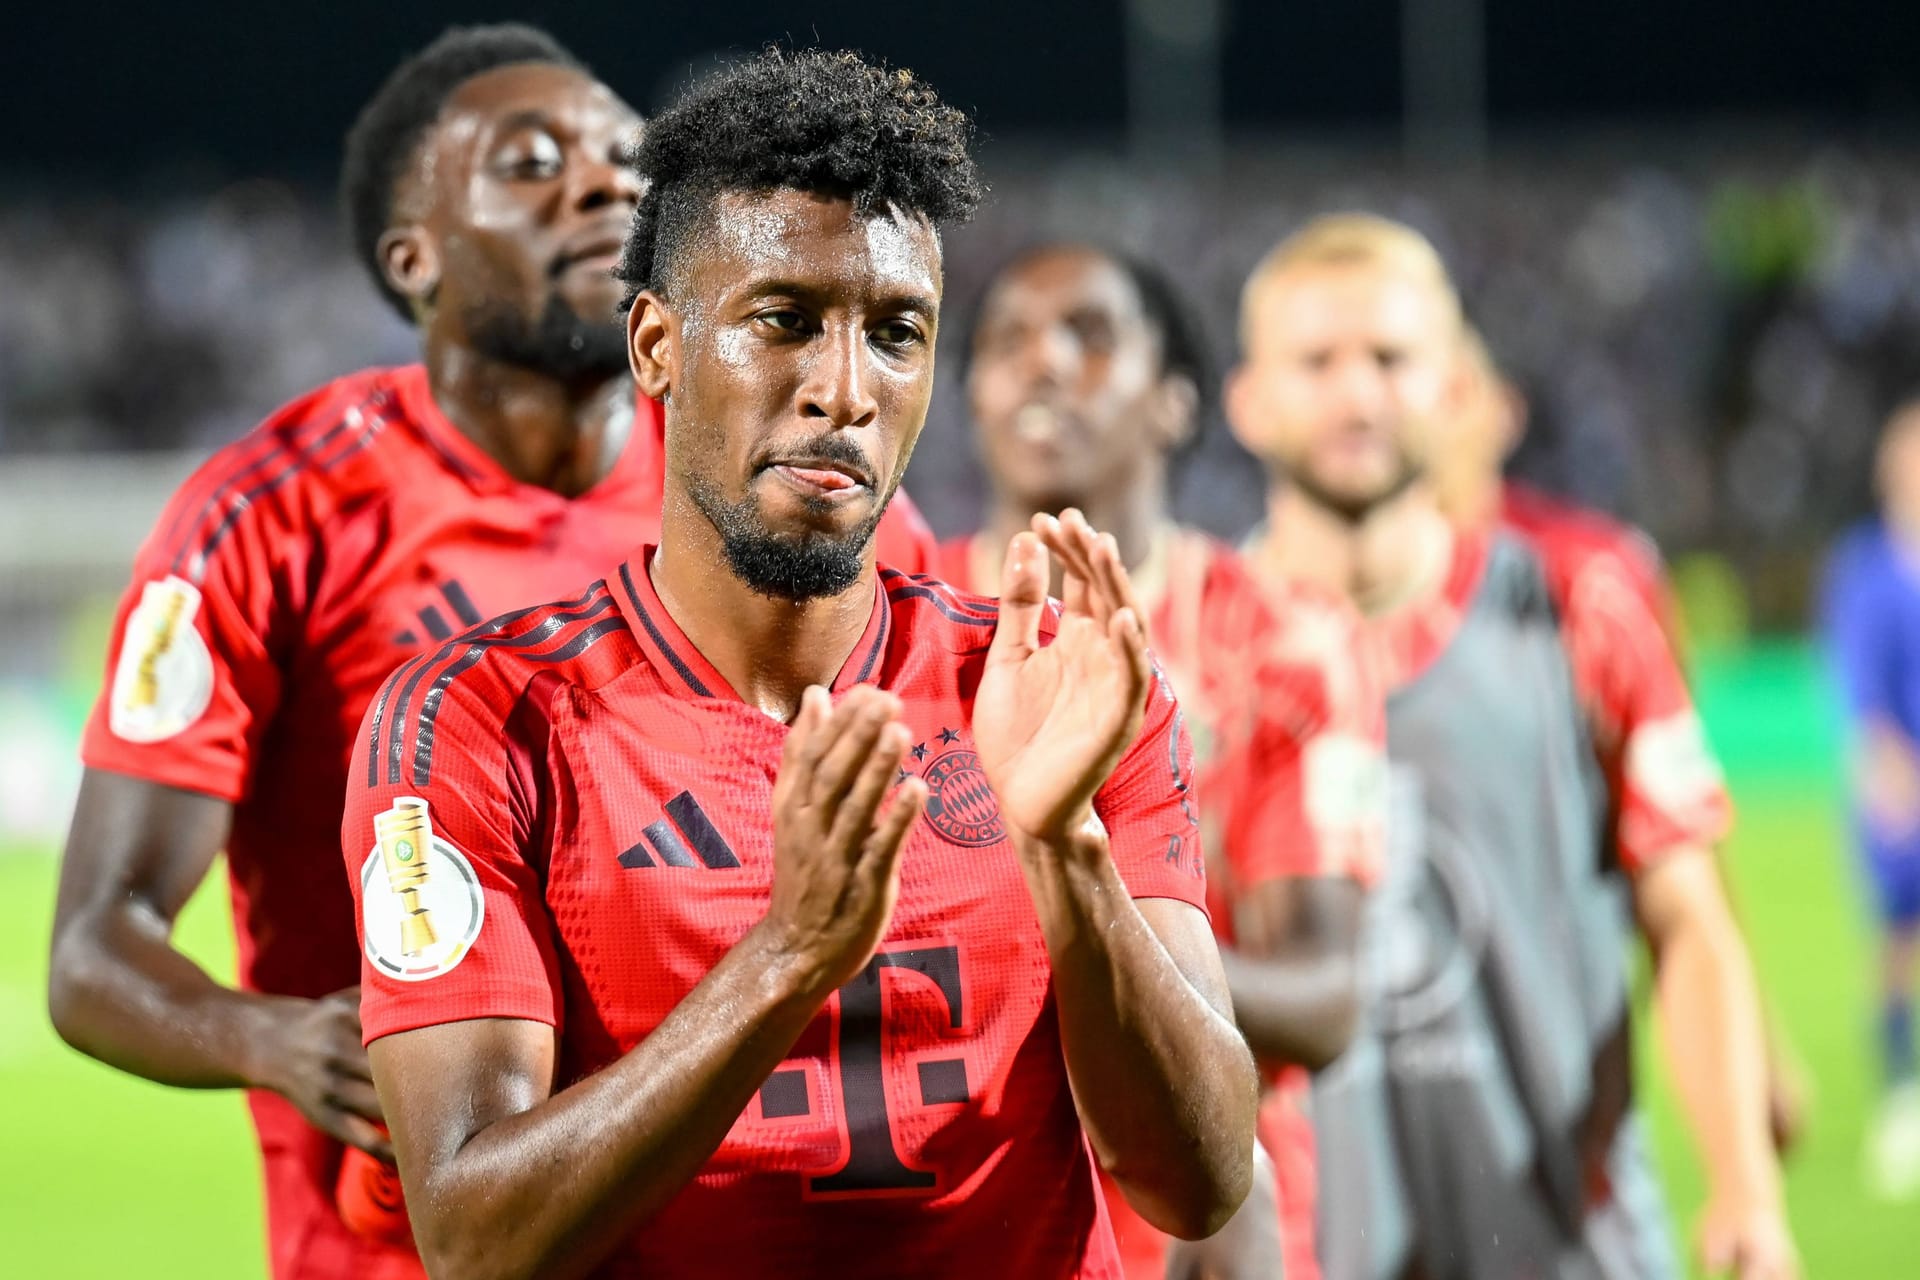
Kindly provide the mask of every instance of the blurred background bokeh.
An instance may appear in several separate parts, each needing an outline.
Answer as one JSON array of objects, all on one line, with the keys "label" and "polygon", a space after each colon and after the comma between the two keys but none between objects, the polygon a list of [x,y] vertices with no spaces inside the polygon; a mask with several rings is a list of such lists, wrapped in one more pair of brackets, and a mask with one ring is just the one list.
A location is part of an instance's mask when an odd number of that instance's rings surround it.
[{"label": "blurred background bokeh", "polygon": [[[771,42],[852,46],[914,68],[979,119],[990,204],[948,243],[948,341],[997,260],[1034,239],[1090,236],[1163,264],[1184,287],[1226,364],[1239,282],[1263,250],[1314,212],[1363,207],[1412,222],[1440,244],[1496,357],[1529,398],[1531,426],[1514,466],[1536,483],[1640,523],[1657,537],[1673,570],[1694,679],[1744,817],[1730,856],[1768,991],[1810,1068],[1816,1108],[1792,1169],[1794,1210],[1814,1277],[1920,1276],[1920,1209],[1874,1209],[1857,1192],[1859,1126],[1872,1097],[1868,916],[1841,841],[1837,732],[1806,630],[1823,556],[1838,532],[1869,509],[1872,439],[1889,408],[1920,387],[1920,7],[1888,0],[1620,0],[1606,5],[1507,0],[1364,0],[1312,5],[1230,0],[927,0],[891,6],[592,2],[501,10],[440,3],[262,7],[191,0],[137,14],[80,2],[7,19],[0,97],[0,760],[0,1273],[258,1275],[258,1209],[238,1098],[174,1094],[121,1078],[61,1048],[40,1012],[52,869],[78,777],[77,729],[99,685],[107,617],[139,538],[171,489],[204,455],[303,390],[361,365],[412,360],[413,342],[344,250],[332,199],[339,140],[356,109],[400,57],[452,22],[515,17],[546,25],[645,112],[728,55]],[[981,496],[962,408],[948,377],[908,483],[942,534],[968,528]],[[1182,480],[1182,515],[1231,536],[1260,518],[1256,468],[1216,429]],[[1697,1181],[1663,1102],[1663,1153],[1679,1216],[1698,1200]],[[207,896],[187,927],[213,965],[231,967],[219,895]]]}]

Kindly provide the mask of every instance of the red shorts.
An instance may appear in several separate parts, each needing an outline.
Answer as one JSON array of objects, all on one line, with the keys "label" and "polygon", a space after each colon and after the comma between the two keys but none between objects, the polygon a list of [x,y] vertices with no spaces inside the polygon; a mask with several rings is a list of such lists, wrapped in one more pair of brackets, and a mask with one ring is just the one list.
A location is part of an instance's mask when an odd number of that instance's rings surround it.
[{"label": "red shorts", "polygon": [[336,1186],[344,1147],[308,1125],[293,1105],[277,1095],[255,1091],[249,1094],[249,1103],[261,1149],[266,1196],[269,1251],[273,1280],[426,1280],[426,1271],[414,1251],[372,1241],[353,1233],[342,1223],[335,1205]]}]

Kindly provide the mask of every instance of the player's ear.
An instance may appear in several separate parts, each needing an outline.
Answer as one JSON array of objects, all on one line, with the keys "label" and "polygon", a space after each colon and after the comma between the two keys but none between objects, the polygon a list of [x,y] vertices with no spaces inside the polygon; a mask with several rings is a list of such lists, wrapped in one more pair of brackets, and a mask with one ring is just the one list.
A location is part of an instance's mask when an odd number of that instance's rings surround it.
[{"label": "player's ear", "polygon": [[639,390],[653,400],[668,399],[677,369],[677,325],[659,296],[648,289],[638,294],[627,314],[627,334],[630,363]]},{"label": "player's ear", "polygon": [[1512,382],[1504,378],[1497,378],[1495,392],[1501,402],[1503,418],[1502,460],[1511,457],[1518,449],[1525,437],[1529,423],[1530,406],[1523,392]]},{"label": "player's ear", "polygon": [[1199,393],[1193,379],[1183,374],[1168,374],[1161,379],[1157,398],[1157,421],[1155,426],[1159,444],[1164,452],[1180,448],[1194,433],[1199,426]]},{"label": "player's ear", "polygon": [[409,300],[418,308],[429,303],[440,282],[441,265],[438,247],[422,227],[415,224],[390,228],[382,234],[376,246],[376,257],[383,278],[391,288]]}]

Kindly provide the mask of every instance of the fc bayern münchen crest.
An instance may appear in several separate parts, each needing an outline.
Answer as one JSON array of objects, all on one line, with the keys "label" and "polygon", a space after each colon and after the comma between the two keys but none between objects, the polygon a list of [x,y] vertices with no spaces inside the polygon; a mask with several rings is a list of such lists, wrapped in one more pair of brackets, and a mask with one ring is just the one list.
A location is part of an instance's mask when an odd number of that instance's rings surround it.
[{"label": "fc bayern m\u00fcnchen crest", "polygon": [[1006,834],[998,806],[976,752],[970,749],[957,749],[938,756],[922,775],[929,793],[924,817],[941,835],[953,842],[970,847],[986,847],[1002,842]]}]

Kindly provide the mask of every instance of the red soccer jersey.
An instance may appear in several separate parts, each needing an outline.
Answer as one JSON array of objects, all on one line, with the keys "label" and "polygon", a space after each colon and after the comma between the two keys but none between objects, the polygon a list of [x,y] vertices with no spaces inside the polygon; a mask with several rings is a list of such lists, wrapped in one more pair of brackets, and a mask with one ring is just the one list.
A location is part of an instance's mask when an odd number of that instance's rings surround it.
[{"label": "red soccer jersey", "polygon": [[[1179,693],[1195,740],[1199,805],[1213,855],[1208,891],[1216,934],[1231,944],[1233,899],[1254,884],[1281,877],[1344,875],[1370,885],[1379,872],[1385,825],[1385,724],[1381,690],[1361,657],[1359,620],[1344,600],[1300,586],[1265,589],[1229,547],[1194,530],[1167,525],[1132,580],[1148,616],[1153,651]],[[1313,1136],[1303,1108],[1308,1073],[1292,1067],[1276,1074],[1261,1116],[1260,1133],[1276,1162],[1288,1277],[1310,1280],[1318,1274],[1313,1254]],[[1137,1216],[1108,1182],[1108,1202],[1130,1280],[1159,1279],[1166,1271],[1167,1238]],[[942,544],[938,571],[968,586],[992,586],[1000,554],[975,537]]]},{"label": "red soccer jersey", "polygon": [[[1717,844],[1731,823],[1731,805],[1720,770],[1703,733],[1663,619],[1658,565],[1643,539],[1593,513],[1566,507],[1556,517],[1545,503],[1530,502],[1515,533],[1539,556],[1556,607],[1574,684],[1584,708],[1613,805],[1615,851],[1623,869],[1635,875],[1677,848]],[[1390,687],[1405,682],[1437,658],[1453,635],[1483,576],[1489,544],[1481,533],[1458,534],[1446,581],[1434,598],[1379,620],[1369,628],[1369,638]]]},{"label": "red soccer jersey", "polygon": [[[635,546],[658,535],[662,474],[658,405],[642,397],[630,442],[611,473],[575,500],[514,480],[438,412],[420,365],[350,374],[292,403],[206,464],[176,493],[140,554],[114,631],[112,671],[84,736],[85,764],[207,794],[235,804],[227,850],[242,988],[311,998],[357,983],[360,970],[349,891],[338,875],[337,832],[353,735],[379,683],[401,661],[506,609],[554,597],[604,574]],[[263,1148],[274,1272],[279,1277],[418,1275],[417,1260],[348,1234],[334,1211],[334,1182],[342,1151],[275,1094],[249,1097]],[[884,545],[922,563],[932,548],[903,493],[889,510]]]},{"label": "red soccer jersey", "polygon": [[[676,626],[652,589],[644,553],[578,599],[502,618],[488,633],[450,644],[398,670],[371,707],[356,758],[342,837],[349,874],[362,900],[364,1031],[371,1038],[477,1016],[533,1019],[559,1030],[559,1087],[609,1064],[647,1036],[768,909],[772,857],[771,796],[787,727],[740,700]],[[971,742],[972,699],[998,612],[992,602],[883,570],[866,630],[834,684],[836,694],[868,681],[898,693],[915,742],[906,769],[927,781],[930,802],[901,859],[899,899],[887,934],[867,971],[830,1000],[695,1179],[623,1244],[602,1275],[1115,1276],[1114,1247],[1061,1057],[1047,955],[1034,911]],[[1192,753],[1169,688],[1156,681],[1142,731],[1094,802],[1130,892],[1202,904],[1205,878],[1188,785]],[[431,915],[432,941],[406,934],[422,907]],[[427,877],[406,864],[429,847]]]}]

